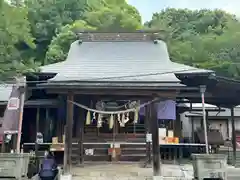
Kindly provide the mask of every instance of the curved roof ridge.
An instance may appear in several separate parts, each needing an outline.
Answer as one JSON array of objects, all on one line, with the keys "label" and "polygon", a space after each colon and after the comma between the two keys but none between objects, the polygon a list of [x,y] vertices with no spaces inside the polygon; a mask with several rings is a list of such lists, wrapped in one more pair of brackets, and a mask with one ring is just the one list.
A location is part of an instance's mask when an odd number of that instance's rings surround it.
[{"label": "curved roof ridge", "polygon": [[204,70],[176,63],[170,60],[167,45],[164,41],[160,40],[156,42],[151,41],[131,42],[120,41],[118,42],[82,42],[78,40],[71,44],[67,58],[64,62],[57,63],[56,65],[50,65],[43,68],[43,72],[48,72],[52,70],[58,73],[51,81],[85,81],[91,79],[96,80],[107,79],[114,81],[155,82],[180,82],[174,73],[206,73],[210,71]]}]

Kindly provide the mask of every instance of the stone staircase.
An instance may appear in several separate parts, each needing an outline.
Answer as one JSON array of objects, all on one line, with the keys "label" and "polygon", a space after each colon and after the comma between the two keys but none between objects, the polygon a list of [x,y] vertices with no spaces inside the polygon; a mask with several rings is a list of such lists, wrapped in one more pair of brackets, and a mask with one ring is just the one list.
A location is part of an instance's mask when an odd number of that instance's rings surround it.
[{"label": "stone staircase", "polygon": [[[90,143],[92,144],[84,144],[84,161],[109,161],[110,159],[110,157],[108,155],[108,144],[94,144]],[[77,164],[80,158],[80,149],[78,144],[74,144],[72,147],[72,162],[73,164]],[[90,156],[91,152],[89,152],[89,149],[93,149],[93,154],[91,155]]]},{"label": "stone staircase", "polygon": [[121,146],[121,150],[122,152],[121,151],[120,161],[140,161],[146,159],[146,145],[144,144],[139,143],[136,143],[132,144],[122,144]]}]

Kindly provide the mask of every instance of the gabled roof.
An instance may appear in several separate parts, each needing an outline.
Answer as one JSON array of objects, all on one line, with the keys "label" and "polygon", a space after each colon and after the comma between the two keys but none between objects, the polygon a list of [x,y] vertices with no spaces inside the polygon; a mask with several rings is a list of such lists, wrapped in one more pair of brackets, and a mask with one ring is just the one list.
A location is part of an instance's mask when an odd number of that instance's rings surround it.
[{"label": "gabled roof", "polygon": [[47,73],[57,73],[57,75],[49,81],[55,82],[64,81],[77,81],[81,82],[92,81],[103,81],[126,82],[147,82],[178,83],[180,82],[175,75],[175,73],[180,74],[204,74],[211,73],[212,71],[195,68],[181,64],[175,63],[170,60],[167,48],[166,43],[161,40],[155,41],[146,40],[142,41],[131,40],[126,38],[126,33],[124,36],[125,40],[121,40],[121,35],[118,34],[118,40],[113,41],[113,39],[109,40],[102,40],[96,39],[91,41],[91,37],[87,42],[78,40],[72,43],[66,61],[41,67],[42,72]]}]

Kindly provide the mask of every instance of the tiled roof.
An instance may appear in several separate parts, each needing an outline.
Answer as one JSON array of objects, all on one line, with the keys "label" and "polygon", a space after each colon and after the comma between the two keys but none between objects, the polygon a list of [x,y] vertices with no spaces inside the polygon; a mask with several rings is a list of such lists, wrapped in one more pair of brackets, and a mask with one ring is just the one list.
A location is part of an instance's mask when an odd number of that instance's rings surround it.
[{"label": "tiled roof", "polygon": [[100,40],[88,42],[78,40],[72,43],[66,61],[41,67],[42,72],[51,73],[53,72],[58,74],[50,81],[58,82],[56,81],[116,81],[120,82],[124,81],[137,82],[179,82],[174,73],[210,73],[211,71],[195,68],[181,64],[175,63],[170,60],[167,48],[166,43],[159,39],[156,44],[152,41],[120,40],[118,41]]}]

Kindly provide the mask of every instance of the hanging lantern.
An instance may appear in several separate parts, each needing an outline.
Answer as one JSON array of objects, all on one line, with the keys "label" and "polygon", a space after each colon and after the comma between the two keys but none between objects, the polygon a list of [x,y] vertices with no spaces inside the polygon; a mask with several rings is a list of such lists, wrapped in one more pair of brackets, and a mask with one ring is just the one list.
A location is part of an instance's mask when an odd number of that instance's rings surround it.
[{"label": "hanging lantern", "polygon": [[109,129],[112,129],[114,124],[114,118],[112,113],[109,120]]},{"label": "hanging lantern", "polygon": [[87,112],[86,121],[86,125],[90,125],[91,121],[91,116],[90,111]]}]

